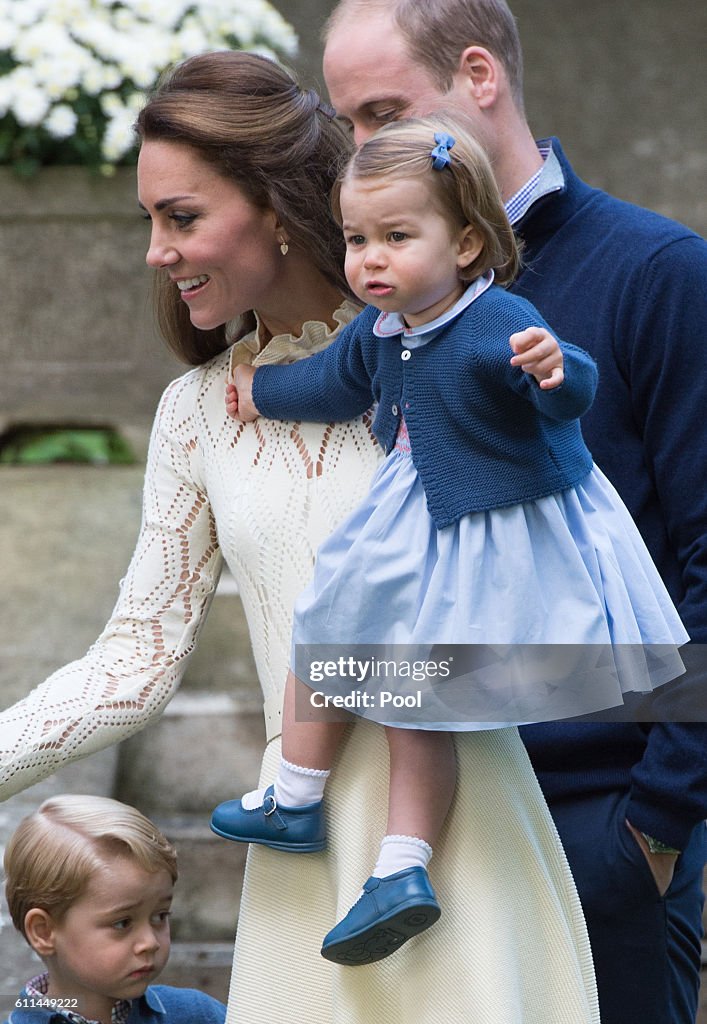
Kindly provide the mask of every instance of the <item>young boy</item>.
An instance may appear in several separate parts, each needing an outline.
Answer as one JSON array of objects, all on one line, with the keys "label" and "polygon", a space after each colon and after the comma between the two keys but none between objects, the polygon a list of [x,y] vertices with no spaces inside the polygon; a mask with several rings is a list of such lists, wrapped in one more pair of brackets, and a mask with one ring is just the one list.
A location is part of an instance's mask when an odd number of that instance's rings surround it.
[{"label": "young boy", "polygon": [[14,924],[43,962],[47,971],[27,982],[6,1024],[88,1024],[224,1024],[225,1006],[213,998],[195,990],[151,985],[167,963],[170,947],[169,913],[177,875],[176,852],[163,835],[137,810],[107,798],[65,794],[47,800],[18,826],[5,851],[6,898]]}]

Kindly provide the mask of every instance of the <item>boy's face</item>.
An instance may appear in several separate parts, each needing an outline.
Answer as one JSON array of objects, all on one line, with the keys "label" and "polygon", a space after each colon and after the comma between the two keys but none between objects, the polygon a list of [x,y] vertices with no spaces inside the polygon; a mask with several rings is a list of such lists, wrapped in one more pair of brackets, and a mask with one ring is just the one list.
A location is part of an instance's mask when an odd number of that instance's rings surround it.
[{"label": "boy's face", "polygon": [[95,871],[85,892],[69,909],[59,923],[51,922],[52,954],[45,958],[49,974],[49,997],[77,1000],[77,1010],[88,1018],[110,1023],[113,1004],[120,999],[132,999],[140,996],[166,965],[170,947],[169,913],[174,883],[167,871],[148,872],[130,857],[119,857]]}]

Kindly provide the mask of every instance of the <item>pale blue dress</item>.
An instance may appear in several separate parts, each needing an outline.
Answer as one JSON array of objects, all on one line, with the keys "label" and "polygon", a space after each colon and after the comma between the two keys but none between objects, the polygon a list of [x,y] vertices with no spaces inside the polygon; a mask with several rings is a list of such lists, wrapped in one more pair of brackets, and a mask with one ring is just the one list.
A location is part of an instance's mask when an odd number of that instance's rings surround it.
[{"label": "pale blue dress", "polygon": [[[348,706],[357,713],[403,727],[467,730],[570,717],[621,705],[623,692],[651,690],[685,671],[676,648],[690,639],[629,513],[609,481],[596,466],[577,486],[536,500],[467,515],[439,530],[428,513],[424,490],[415,467],[403,410],[396,445],[377,471],[365,501],[319,547],[312,581],[297,601],[294,612],[292,665],[298,675],[308,658],[367,651],[409,665],[422,655],[442,659],[449,645],[477,645],[454,651],[457,670],[444,679],[398,681],[400,692],[421,693],[420,706],[390,719],[377,708]],[[387,337],[397,328],[402,346],[413,348],[426,343],[451,319],[459,315],[488,284],[483,280],[473,283],[453,310],[422,329],[406,329],[389,314],[380,318],[375,331]],[[391,684],[390,673],[377,677],[372,671],[364,684],[369,692]]]}]

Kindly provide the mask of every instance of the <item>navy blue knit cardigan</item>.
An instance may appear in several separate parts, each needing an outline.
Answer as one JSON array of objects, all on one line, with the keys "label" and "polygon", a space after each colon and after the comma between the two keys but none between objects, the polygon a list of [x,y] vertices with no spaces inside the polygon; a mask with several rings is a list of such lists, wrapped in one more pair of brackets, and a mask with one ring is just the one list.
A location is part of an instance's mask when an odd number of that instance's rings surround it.
[{"label": "navy blue knit cardigan", "polygon": [[592,460],[582,438],[578,419],[590,406],[598,383],[595,363],[585,352],[572,345],[563,345],[565,379],[559,387],[545,391],[519,367],[511,366],[510,335],[533,325],[548,326],[530,302],[492,285],[425,345],[406,350],[398,337],[380,338],[371,333],[379,311],[368,306],[325,351],[290,365],[259,367],[253,382],[253,399],[261,414],[273,418],[327,422],[353,418],[369,408],[375,398],[378,404],[372,431],[386,452],[392,449],[402,414],[409,429],[413,459],[426,495],[429,513],[439,529],[467,514],[533,500],[575,485],[591,470]]}]

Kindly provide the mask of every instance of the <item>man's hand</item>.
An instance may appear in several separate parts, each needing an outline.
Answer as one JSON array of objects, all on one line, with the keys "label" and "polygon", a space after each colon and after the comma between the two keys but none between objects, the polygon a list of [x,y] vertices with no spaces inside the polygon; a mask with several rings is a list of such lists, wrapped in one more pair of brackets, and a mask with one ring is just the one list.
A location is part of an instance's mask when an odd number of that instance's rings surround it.
[{"label": "man's hand", "polygon": [[511,348],[515,354],[511,359],[511,364],[520,368],[534,377],[542,389],[549,390],[558,386],[564,381],[563,364],[563,356],[558,342],[549,331],[538,327],[532,327],[520,332],[515,333],[509,338]]},{"label": "man's hand", "polygon": [[249,365],[238,365],[234,371],[234,382],[227,384],[225,402],[228,415],[245,423],[251,422],[261,415],[253,402],[252,395],[252,384],[256,369]]},{"label": "man's hand", "polygon": [[663,853],[651,853],[646,841],[641,832],[637,829],[626,819],[625,823],[645,856],[661,897],[665,895],[672,881],[678,855]]}]

